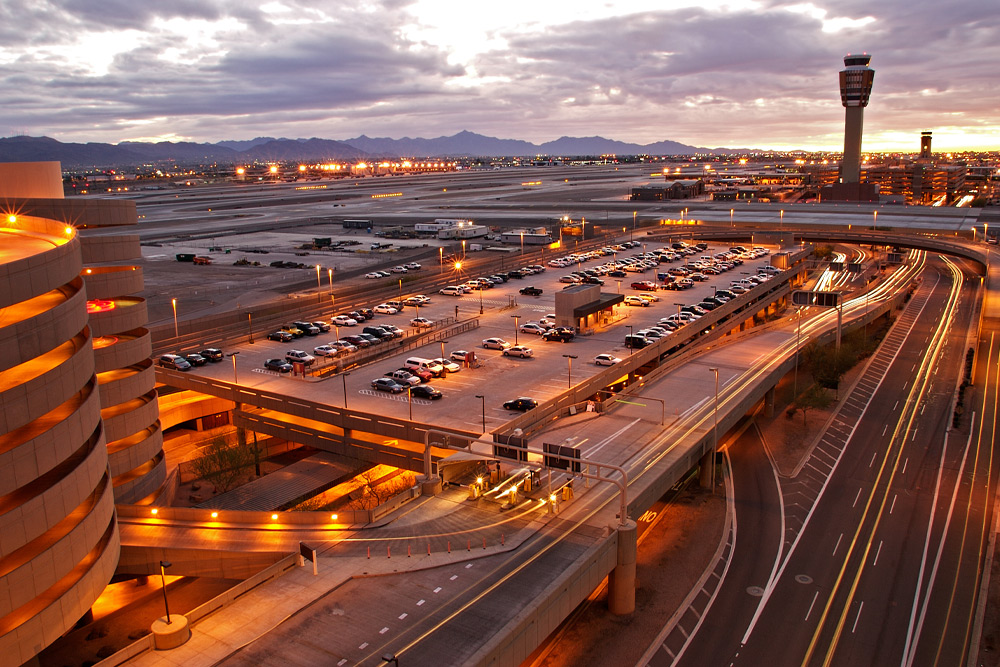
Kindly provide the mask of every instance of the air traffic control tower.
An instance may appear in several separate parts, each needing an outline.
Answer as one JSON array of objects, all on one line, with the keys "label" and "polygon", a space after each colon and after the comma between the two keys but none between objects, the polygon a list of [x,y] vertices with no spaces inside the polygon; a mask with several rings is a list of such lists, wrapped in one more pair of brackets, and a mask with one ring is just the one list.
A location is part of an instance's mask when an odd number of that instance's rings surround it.
[{"label": "air traffic control tower", "polygon": [[842,104],[846,109],[844,147],[840,183],[859,183],[864,108],[868,105],[875,71],[868,66],[871,59],[870,54],[850,55],[844,57],[845,68],[839,72],[840,89]]}]

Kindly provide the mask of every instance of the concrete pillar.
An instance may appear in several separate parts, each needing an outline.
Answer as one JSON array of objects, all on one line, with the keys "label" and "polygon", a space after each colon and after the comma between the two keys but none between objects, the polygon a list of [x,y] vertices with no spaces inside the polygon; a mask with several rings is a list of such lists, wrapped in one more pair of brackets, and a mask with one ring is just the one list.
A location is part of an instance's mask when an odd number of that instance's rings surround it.
[{"label": "concrete pillar", "polygon": [[637,523],[628,519],[623,525],[617,527],[617,562],[609,577],[608,599],[609,611],[617,615],[626,615],[635,612],[636,565],[637,557]]},{"label": "concrete pillar", "polygon": [[764,402],[764,413],[765,417],[770,418],[774,416],[775,398],[775,388],[773,387],[765,393]]},{"label": "concrete pillar", "polygon": [[715,453],[714,448],[702,456],[699,462],[700,469],[699,474],[699,486],[710,491],[714,491],[714,481]]},{"label": "concrete pillar", "polygon": [[438,476],[430,476],[430,477],[421,475],[417,478],[421,488],[421,494],[425,496],[431,496],[438,495],[442,489],[442,479]]}]

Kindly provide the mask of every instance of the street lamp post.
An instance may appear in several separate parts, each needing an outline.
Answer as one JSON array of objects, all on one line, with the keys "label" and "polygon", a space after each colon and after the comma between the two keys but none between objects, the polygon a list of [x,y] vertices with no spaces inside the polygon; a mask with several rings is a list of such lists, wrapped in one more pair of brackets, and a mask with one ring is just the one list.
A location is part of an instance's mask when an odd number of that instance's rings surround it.
[{"label": "street lamp post", "polygon": [[719,397],[719,368],[710,368],[709,370],[713,371],[715,375],[715,389],[714,412],[713,435],[712,465],[711,474],[711,479],[712,489],[714,493],[715,482],[714,478],[715,474],[715,454],[718,450],[718,419]]},{"label": "street lamp post", "polygon": [[345,372],[341,374],[343,386],[344,396],[344,405],[345,411],[348,407],[348,397],[346,383],[346,377],[350,375],[350,372]]},{"label": "street lamp post", "polygon": [[514,315],[510,316],[515,320],[515,327],[514,331],[515,335],[515,345],[519,344],[518,343],[519,317],[519,315]]},{"label": "street lamp post", "polygon": [[447,358],[445,356],[445,343],[449,342],[446,340],[441,340],[440,342],[441,350],[441,358],[443,359]]},{"label": "street lamp post", "polygon": [[409,421],[413,421],[412,414],[412,386],[408,381],[407,385],[408,405],[408,415]]},{"label": "street lamp post", "polygon": [[877,217],[878,211],[876,210],[874,211],[873,212],[873,227],[872,231],[875,232],[877,227]]},{"label": "street lamp post", "polygon": [[731,222],[731,227],[734,227],[734,209],[731,208],[730,212]]},{"label": "street lamp post", "polygon": [[629,239],[631,243],[633,236],[636,226],[636,221],[637,211],[633,211],[633,224],[632,229],[630,232]]},{"label": "street lamp post", "polygon": [[161,576],[161,586],[163,593],[166,614],[167,624],[171,624],[169,608],[165,584],[165,569],[171,567],[172,563],[160,559],[159,563]]},{"label": "street lamp post", "polygon": [[523,259],[524,251],[524,233],[523,230],[520,234],[521,255]]},{"label": "street lamp post", "polygon": [[401,303],[402,302],[401,289],[402,278],[398,279],[398,299]]},{"label": "street lamp post", "polygon": [[485,408],[485,395],[475,395],[475,397],[481,399],[482,403],[482,430],[485,435],[486,432]]},{"label": "street lamp post", "polygon": [[252,313],[248,313],[248,323],[249,343],[254,344],[253,332],[252,325]]},{"label": "street lamp post", "polygon": [[478,291],[479,293],[480,311],[480,315],[482,315],[484,311],[483,306],[483,298],[482,296],[483,292],[483,288],[481,284],[480,283]]},{"label": "street lamp post", "polygon": [[316,268],[317,282],[317,286],[318,292],[321,291],[321,283],[320,266],[318,263],[315,268]]},{"label": "street lamp post", "polygon": [[562,356],[567,359],[568,363],[568,387],[570,388],[572,387],[571,374],[572,364],[572,360],[578,358],[578,355],[564,354]]},{"label": "street lamp post", "polygon": [[234,375],[234,384],[238,384],[238,378],[236,361],[236,357],[239,353],[239,351],[234,352],[227,354],[232,360]]},{"label": "street lamp post", "polygon": [[332,268],[328,268],[328,278],[330,289],[331,296],[333,293],[333,287],[332,282],[333,270]]},{"label": "street lamp post", "polygon": [[443,247],[439,247],[439,274],[443,274]]},{"label": "street lamp post", "polygon": [[179,337],[178,329],[177,310],[177,301],[176,297],[171,299],[172,304],[173,314],[175,333],[175,338]]}]

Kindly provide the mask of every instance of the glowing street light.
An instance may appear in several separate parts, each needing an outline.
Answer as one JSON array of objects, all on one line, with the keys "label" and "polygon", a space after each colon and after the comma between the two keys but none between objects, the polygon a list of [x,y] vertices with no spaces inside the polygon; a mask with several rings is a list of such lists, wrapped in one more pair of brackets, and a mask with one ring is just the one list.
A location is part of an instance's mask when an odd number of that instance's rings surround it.
[{"label": "glowing street light", "polygon": [[318,291],[321,291],[320,265],[318,263],[315,267],[316,269],[317,283],[317,287]]},{"label": "glowing street light", "polygon": [[330,293],[333,294],[333,287],[332,282],[333,270],[332,268],[328,268],[328,277],[330,289]]},{"label": "glowing street light", "polygon": [[734,227],[734,209],[731,208],[730,212],[731,220],[731,227]]},{"label": "glowing street light", "polygon": [[173,314],[175,333],[175,338],[179,337],[178,329],[177,312],[177,301],[176,297],[171,299],[172,304]]},{"label": "glowing street light", "polygon": [[519,344],[518,343],[518,333],[519,325],[518,327],[519,321],[519,315],[510,315],[515,321],[515,327],[514,331],[515,335],[515,345]]},{"label": "glowing street light", "polygon": [[241,352],[237,351],[235,352],[229,353],[225,356],[229,356],[232,359],[234,375],[234,384],[238,384],[238,377],[236,361],[236,356]]},{"label": "glowing street light", "polygon": [[440,268],[438,272],[443,274],[443,247],[439,247],[439,266]]}]

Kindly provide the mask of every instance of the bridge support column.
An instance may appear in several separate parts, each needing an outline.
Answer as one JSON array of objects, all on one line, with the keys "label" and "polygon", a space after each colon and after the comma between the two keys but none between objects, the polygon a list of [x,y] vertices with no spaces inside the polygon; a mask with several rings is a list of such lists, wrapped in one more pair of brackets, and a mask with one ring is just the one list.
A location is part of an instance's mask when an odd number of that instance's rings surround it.
[{"label": "bridge support column", "polygon": [[442,479],[438,476],[429,476],[419,475],[417,478],[421,488],[421,495],[428,496],[438,495],[441,491],[443,486]]},{"label": "bridge support column", "polygon": [[617,615],[628,615],[635,611],[636,564],[637,558],[637,525],[635,521],[627,520],[623,525],[619,525],[617,529],[617,562],[609,577],[608,599],[609,611]]},{"label": "bridge support column", "polygon": [[775,388],[773,387],[765,393],[764,400],[764,413],[765,417],[770,418],[774,416],[775,398]]},{"label": "bridge support column", "polygon": [[714,447],[700,458],[699,463],[700,469],[699,474],[699,486],[710,491],[714,491],[715,452]]}]

